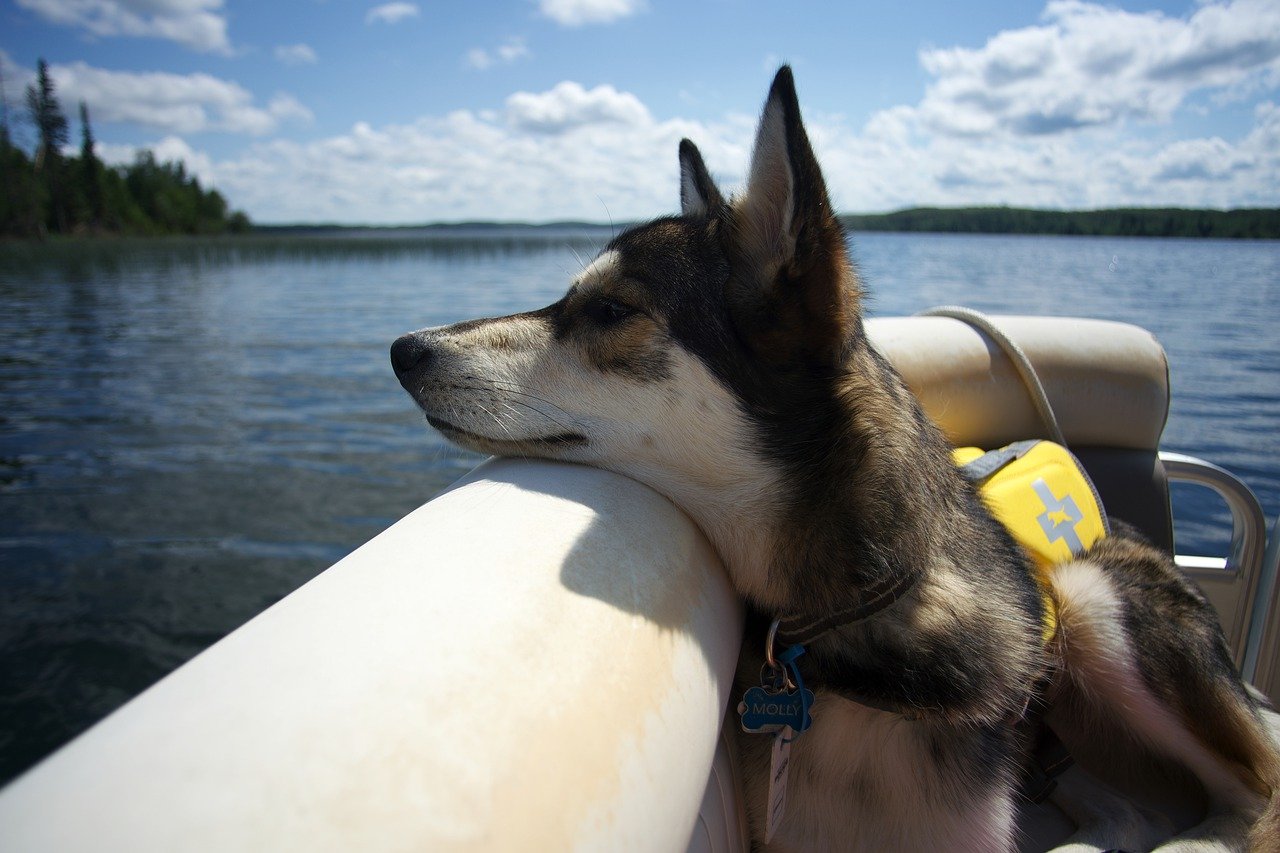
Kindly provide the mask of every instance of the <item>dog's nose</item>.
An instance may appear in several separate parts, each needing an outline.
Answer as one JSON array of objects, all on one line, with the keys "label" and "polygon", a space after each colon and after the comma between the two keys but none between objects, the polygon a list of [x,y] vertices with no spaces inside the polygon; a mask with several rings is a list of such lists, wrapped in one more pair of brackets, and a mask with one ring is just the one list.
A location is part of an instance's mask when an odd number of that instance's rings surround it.
[{"label": "dog's nose", "polygon": [[430,347],[413,333],[399,337],[391,346],[390,355],[393,368],[397,376],[402,376],[426,361],[430,352]]}]

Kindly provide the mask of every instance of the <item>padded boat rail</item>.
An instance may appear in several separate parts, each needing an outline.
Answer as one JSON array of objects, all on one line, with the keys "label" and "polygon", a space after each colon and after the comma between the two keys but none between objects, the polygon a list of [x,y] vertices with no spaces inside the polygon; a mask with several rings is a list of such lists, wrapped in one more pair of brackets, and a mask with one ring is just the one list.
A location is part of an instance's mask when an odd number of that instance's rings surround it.
[{"label": "padded boat rail", "polygon": [[700,811],[740,645],[741,607],[710,545],[687,517],[654,491],[619,475],[580,466],[528,461],[494,459],[152,687],[0,793],[0,851],[22,851],[445,850],[677,850],[709,831]]}]

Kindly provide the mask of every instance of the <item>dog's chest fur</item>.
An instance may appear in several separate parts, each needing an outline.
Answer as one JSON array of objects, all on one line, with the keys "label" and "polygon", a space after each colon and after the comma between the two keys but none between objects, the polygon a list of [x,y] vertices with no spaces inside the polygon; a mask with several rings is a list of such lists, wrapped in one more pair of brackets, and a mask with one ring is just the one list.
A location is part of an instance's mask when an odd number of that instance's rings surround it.
[{"label": "dog's chest fur", "polygon": [[[786,796],[786,816],[769,850],[1006,850],[1012,845],[1015,815],[1007,790],[1009,775],[1007,734],[995,728],[975,728],[960,736],[931,724],[872,709],[820,691],[814,710],[814,726],[793,741]],[[773,736],[742,733],[738,738],[743,770],[743,781],[755,838],[764,838],[763,822],[769,795],[770,759]]]}]

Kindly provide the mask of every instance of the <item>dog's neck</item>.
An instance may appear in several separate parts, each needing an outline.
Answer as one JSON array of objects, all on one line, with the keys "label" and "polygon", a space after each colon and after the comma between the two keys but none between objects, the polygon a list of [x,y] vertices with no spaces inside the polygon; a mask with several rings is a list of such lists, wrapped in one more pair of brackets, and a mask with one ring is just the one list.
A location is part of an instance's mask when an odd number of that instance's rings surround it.
[{"label": "dog's neck", "polygon": [[836,384],[830,421],[840,424],[803,463],[775,474],[776,481],[755,505],[733,507],[730,518],[703,523],[742,590],[764,611],[776,616],[814,616],[856,607],[867,591],[913,585],[959,557],[948,553],[952,544],[938,530],[964,528],[967,513],[959,477],[952,474],[950,447],[886,360],[871,348],[864,337],[849,357],[849,368]]},{"label": "dog's neck", "polygon": [[[799,625],[846,612],[853,618],[835,621],[808,647],[807,664],[812,682],[860,703],[910,714],[940,714],[951,720],[991,723],[1017,711],[1041,661],[1040,598],[1020,550],[992,518],[952,462],[950,446],[885,359],[865,344],[841,384],[836,403],[846,424],[806,469],[790,472],[804,481],[805,488],[780,492],[788,500],[737,520],[763,537],[745,548],[708,528],[737,583],[748,572],[758,583],[752,602],[770,618],[793,617]],[[1007,600],[1022,605],[993,611],[978,605],[992,588],[1003,588]],[[887,591],[882,609],[864,607],[876,591]]]},{"label": "dog's neck", "polygon": [[[860,703],[911,714],[940,713],[953,720],[994,723],[1009,714],[1035,676],[1030,663],[1039,660],[1039,602],[1033,581],[1022,570],[1016,546],[985,512],[952,463],[950,447],[893,370],[864,340],[850,355],[851,363],[829,387],[834,393],[815,392],[797,403],[808,406],[798,421],[733,426],[726,420],[721,442],[696,444],[707,451],[707,458],[687,458],[683,474],[675,475],[659,460],[632,459],[622,471],[661,490],[695,520],[717,549],[737,590],[763,615],[809,620],[856,609],[872,590],[903,579],[910,588],[873,618],[857,624],[840,623],[807,648],[805,679]],[[749,446],[770,429],[806,448],[787,462],[775,457],[725,452],[724,448]],[[1024,597],[1026,608],[997,612],[977,607],[990,584],[1000,584],[1011,595]],[[1005,664],[992,668],[980,662],[1000,659]]]}]

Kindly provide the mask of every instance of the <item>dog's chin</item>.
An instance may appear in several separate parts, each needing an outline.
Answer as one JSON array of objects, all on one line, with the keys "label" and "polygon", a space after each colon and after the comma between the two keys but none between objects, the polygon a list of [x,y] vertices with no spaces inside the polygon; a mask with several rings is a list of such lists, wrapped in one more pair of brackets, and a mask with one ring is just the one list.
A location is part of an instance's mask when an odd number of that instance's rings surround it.
[{"label": "dog's chin", "polygon": [[524,437],[492,437],[465,429],[426,413],[427,422],[450,441],[468,449],[492,455],[554,457],[566,450],[585,446],[589,443],[587,437],[579,433],[569,431],[557,433]]}]

